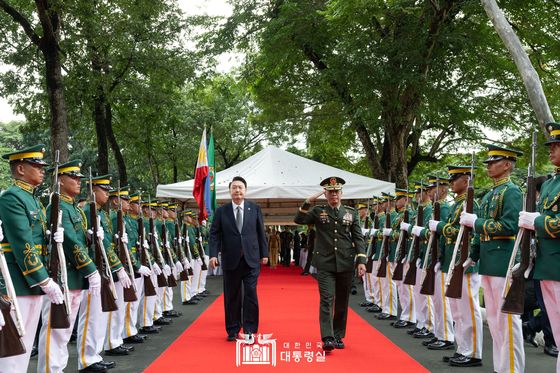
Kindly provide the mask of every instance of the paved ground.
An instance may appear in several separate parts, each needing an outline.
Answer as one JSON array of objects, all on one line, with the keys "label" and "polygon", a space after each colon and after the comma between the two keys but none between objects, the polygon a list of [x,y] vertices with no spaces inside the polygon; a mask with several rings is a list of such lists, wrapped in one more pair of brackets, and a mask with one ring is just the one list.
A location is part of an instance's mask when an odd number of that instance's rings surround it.
[{"label": "paved ground", "polygon": [[[175,308],[183,312],[183,316],[174,320],[173,324],[164,328],[162,333],[151,336],[147,343],[136,345],[136,351],[126,357],[105,357],[105,360],[115,361],[118,365],[110,373],[129,372],[140,372],[145,368],[166,349],[168,345],[182,333],[222,292],[222,277],[208,277],[207,287],[211,294],[196,306],[182,306],[176,292],[174,302]],[[441,361],[442,356],[452,353],[454,351],[432,351],[422,346],[420,341],[412,338],[401,329],[395,329],[386,321],[380,321],[374,318],[372,314],[366,312],[359,304],[364,300],[362,287],[358,285],[358,294],[351,296],[350,306],[365,320],[385,335],[392,341],[432,372],[492,372],[492,366],[490,333],[487,327],[484,327],[483,366],[475,368],[452,368]],[[555,359],[543,353],[542,348],[535,348],[525,343],[526,361],[526,371],[543,373],[555,371]],[[67,372],[75,371],[77,364],[76,344],[72,342],[69,346],[70,356]],[[28,372],[36,372],[37,366],[37,358],[32,358]]]}]

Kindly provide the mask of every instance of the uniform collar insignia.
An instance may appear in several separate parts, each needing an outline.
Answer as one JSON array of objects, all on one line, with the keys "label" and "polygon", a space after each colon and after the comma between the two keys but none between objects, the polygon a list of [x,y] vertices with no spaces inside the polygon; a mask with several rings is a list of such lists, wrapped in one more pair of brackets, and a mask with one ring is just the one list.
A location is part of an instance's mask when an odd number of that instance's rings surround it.
[{"label": "uniform collar insignia", "polygon": [[28,183],[24,181],[20,180],[16,180],[14,181],[14,185],[15,185],[31,194],[33,194],[35,190],[35,187]]},{"label": "uniform collar insignia", "polygon": [[467,193],[465,192],[460,195],[457,195],[455,198],[455,200],[456,202],[460,202],[466,199]]},{"label": "uniform collar insignia", "polygon": [[555,173],[558,174],[560,174],[560,167],[556,167],[555,169]]},{"label": "uniform collar insignia", "polygon": [[497,180],[494,181],[494,187],[497,187],[506,183],[510,181],[510,177],[508,176],[501,179]]},{"label": "uniform collar insignia", "polygon": [[73,198],[63,194],[61,194],[60,197],[61,200],[70,204],[73,204],[74,200]]}]

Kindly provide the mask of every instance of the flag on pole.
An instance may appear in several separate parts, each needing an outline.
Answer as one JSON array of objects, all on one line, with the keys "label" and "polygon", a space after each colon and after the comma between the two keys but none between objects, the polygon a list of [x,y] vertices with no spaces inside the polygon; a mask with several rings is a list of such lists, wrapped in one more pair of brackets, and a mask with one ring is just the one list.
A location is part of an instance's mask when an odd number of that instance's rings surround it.
[{"label": "flag on pole", "polygon": [[209,170],[208,163],[206,139],[206,128],[204,128],[198,154],[197,164],[195,174],[193,194],[199,208],[199,223],[208,218],[208,214],[205,203],[205,196],[210,192],[205,190],[207,186],[206,180],[208,177]]},{"label": "flag on pole", "polygon": [[206,179],[208,186],[205,190],[209,190],[209,193],[205,197],[205,202],[210,222],[217,207],[216,200],[216,191],[215,186],[216,182],[215,177],[215,157],[214,140],[212,127],[207,152],[208,165],[209,169],[208,176]]}]

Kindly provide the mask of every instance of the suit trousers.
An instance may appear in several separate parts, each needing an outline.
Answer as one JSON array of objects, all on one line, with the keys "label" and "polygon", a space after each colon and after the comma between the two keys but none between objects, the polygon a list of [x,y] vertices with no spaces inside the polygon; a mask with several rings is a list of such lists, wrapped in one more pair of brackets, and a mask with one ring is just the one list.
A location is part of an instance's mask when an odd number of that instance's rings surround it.
[{"label": "suit trousers", "polygon": [[317,279],[319,287],[320,299],[319,320],[320,324],[321,338],[330,337],[337,337],[344,338],[346,333],[346,329],[349,297],[352,283],[353,271],[343,272],[335,272],[318,270]]},{"label": "suit trousers", "polygon": [[[541,280],[541,288],[544,301],[549,317],[551,326],[555,341],[560,341],[560,282],[551,280]],[[556,372],[560,372],[560,359],[557,358]]]},{"label": "suit trousers", "polygon": [[[35,295],[31,296],[17,296],[17,300],[21,315],[23,325],[25,329],[25,335],[21,338],[26,350],[24,354],[14,356],[5,358],[0,358],[0,372],[7,373],[26,372],[28,368],[31,353],[39,320],[41,315],[42,299],[47,296],[38,295],[40,296]],[[14,312],[12,311],[12,318],[15,320]]]},{"label": "suit trousers", "polygon": [[[72,334],[73,328],[59,329],[51,329],[50,316],[51,303],[49,297],[44,297],[42,303],[42,323],[39,340],[39,349],[37,369],[38,373],[46,372],[51,373],[63,372],[67,365],[68,359],[68,344]],[[78,313],[82,297],[82,290],[69,290],[70,305],[69,306],[70,310],[69,321],[71,326],[73,326]]]},{"label": "suit trousers", "polygon": [[254,268],[250,268],[242,256],[236,269],[232,270],[224,270],[223,280],[225,317],[226,331],[229,335],[238,333],[243,326],[244,333],[255,333],[258,331],[259,317],[259,311],[257,293],[257,282],[260,271],[260,267]]}]

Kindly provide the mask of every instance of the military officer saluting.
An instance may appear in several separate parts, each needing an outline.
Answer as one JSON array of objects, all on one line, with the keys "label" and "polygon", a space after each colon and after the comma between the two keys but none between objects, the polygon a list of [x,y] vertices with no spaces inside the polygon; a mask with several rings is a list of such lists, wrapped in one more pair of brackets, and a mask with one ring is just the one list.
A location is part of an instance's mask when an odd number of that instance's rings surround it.
[{"label": "military officer saluting", "polygon": [[479,214],[461,213],[460,224],[473,228],[479,239],[474,239],[470,256],[464,265],[468,266],[478,262],[484,294],[488,324],[493,340],[493,369],[498,372],[524,372],[525,360],[521,320],[519,315],[506,314],[501,312],[502,299],[501,295],[505,284],[508,266],[518,228],[519,213],[522,207],[522,194],[519,187],[510,181],[510,175],[514,168],[517,159],[523,152],[494,145],[488,145],[488,159],[483,162],[486,163],[488,176],[493,179],[494,186],[481,200]]},{"label": "military officer saluting", "polygon": [[[546,144],[549,148],[549,157],[551,162],[556,168],[553,177],[543,183],[537,208],[538,212],[533,213],[522,211],[519,217],[519,226],[528,229],[535,231],[538,242],[538,246],[533,277],[536,280],[540,280],[541,287],[546,308],[555,340],[560,342],[560,254],[560,206],[560,123],[550,123],[546,125],[550,137]],[[560,359],[557,358],[557,366],[556,371],[560,372]]]},{"label": "military officer saluting", "polygon": [[[43,294],[47,294],[50,302],[58,304],[63,304],[63,296],[60,287],[49,277],[45,263],[48,256],[46,241],[46,226],[47,222],[44,208],[36,196],[36,188],[43,183],[45,172],[44,168],[47,164],[43,159],[45,150],[44,145],[41,144],[6,154],[1,157],[9,161],[10,170],[14,183],[0,197],[0,219],[3,223],[3,229],[4,237],[0,245],[0,249],[4,252],[9,270],[15,289],[21,312],[22,320],[26,333],[22,339],[26,349],[26,353],[11,357],[0,359],[0,372],[23,372],[27,371],[31,351],[41,312]],[[63,242],[62,232],[53,238],[57,242]],[[1,291],[5,294],[4,283],[0,281]]]},{"label": "military officer saluting", "polygon": [[[320,296],[320,313],[319,318],[323,349],[327,351],[345,348],[341,338],[345,338],[349,296],[356,262],[359,276],[364,276],[366,262],[365,245],[359,222],[358,216],[354,208],[341,205],[342,187],[345,182],[341,177],[329,177],[320,183],[324,190],[306,200],[296,215],[294,221],[298,224],[314,224],[316,228],[316,235],[313,259],[313,264],[317,269],[317,274]],[[327,199],[327,205],[315,206],[311,208],[311,204],[321,195],[325,195]]]}]

